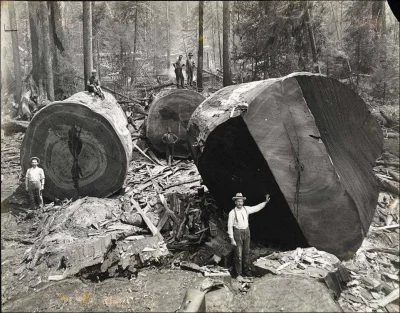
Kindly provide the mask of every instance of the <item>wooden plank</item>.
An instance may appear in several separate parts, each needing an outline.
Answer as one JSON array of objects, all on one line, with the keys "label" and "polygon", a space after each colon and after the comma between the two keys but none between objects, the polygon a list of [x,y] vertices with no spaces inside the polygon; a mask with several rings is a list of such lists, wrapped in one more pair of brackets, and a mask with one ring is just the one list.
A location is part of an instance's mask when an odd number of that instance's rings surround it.
[{"label": "wooden plank", "polygon": [[130,200],[131,202],[138,212],[142,217],[148,227],[154,236],[158,235],[159,233],[158,229],[156,228],[147,216],[140,207],[138,203],[133,199],[133,195]]},{"label": "wooden plank", "polygon": [[399,288],[398,288],[394,290],[388,295],[384,298],[379,301],[378,304],[379,306],[384,307],[390,303],[398,299],[399,299]]},{"label": "wooden plank", "polygon": [[180,185],[193,183],[199,181],[201,181],[201,178],[197,178],[197,179],[188,180],[175,183],[168,185],[163,187],[164,190],[167,189],[177,186],[181,186]]},{"label": "wooden plank", "polygon": [[156,162],[148,156],[146,155],[144,151],[139,148],[136,144],[137,143],[133,143],[133,147],[135,148],[143,155],[149,160],[153,163],[156,164]]}]

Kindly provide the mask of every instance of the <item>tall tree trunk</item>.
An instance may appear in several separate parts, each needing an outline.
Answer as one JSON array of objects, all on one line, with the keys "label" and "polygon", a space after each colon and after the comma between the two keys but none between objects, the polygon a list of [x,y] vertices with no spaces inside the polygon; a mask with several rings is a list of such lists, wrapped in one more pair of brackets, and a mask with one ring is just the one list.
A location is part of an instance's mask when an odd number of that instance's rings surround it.
[{"label": "tall tree trunk", "polygon": [[170,62],[170,27],[169,10],[169,1],[166,2],[167,21],[167,56],[167,60],[166,67],[167,65],[167,70],[169,70],[171,65]]},{"label": "tall tree trunk", "polygon": [[230,1],[224,1],[223,4],[223,86],[226,86],[231,85],[231,80],[230,59],[229,43],[230,31],[230,10],[229,12],[230,5]]},{"label": "tall tree trunk", "polygon": [[100,81],[101,79],[101,73],[100,58],[99,41],[99,34],[96,34],[96,43],[97,59],[97,65],[98,77]]},{"label": "tall tree trunk", "polygon": [[[316,45],[314,33],[313,28],[313,24],[312,26],[309,8],[309,1],[304,2],[305,9],[304,10],[306,23],[310,41],[312,54],[314,66],[314,70],[316,73],[320,73],[320,68],[318,62],[318,58]],[[310,6],[311,10],[313,6]]]},{"label": "tall tree trunk", "polygon": [[204,1],[199,1],[199,25],[198,23],[199,29],[198,50],[198,56],[197,77],[197,85],[198,89],[202,90],[203,86],[202,76],[203,74],[203,43],[204,39],[203,34],[203,21],[204,5]]},{"label": "tall tree trunk", "polygon": [[40,23],[38,2],[28,1],[29,18],[31,46],[32,66],[32,77],[34,88],[38,93],[41,89],[40,84],[41,84],[42,68],[42,63],[41,52],[43,44],[40,40],[40,33],[39,29]]},{"label": "tall tree trunk", "polygon": [[87,87],[88,80],[91,74],[91,71],[93,67],[92,46],[92,20],[91,5],[91,1],[82,1],[83,5],[83,44],[84,66],[85,91]]},{"label": "tall tree trunk", "polygon": [[138,9],[136,6],[135,10],[134,21],[134,28],[135,26],[134,33],[134,43],[132,61],[131,82],[131,85],[136,82],[136,59],[137,41],[137,34],[138,22],[137,24],[138,16]]},{"label": "tall tree trunk", "polygon": [[215,26],[214,17],[213,15],[212,22],[212,37],[213,53],[213,57],[214,71],[216,67],[216,56],[215,49],[216,51],[215,34]]},{"label": "tall tree trunk", "polygon": [[218,6],[219,1],[216,1],[216,7],[217,25],[218,40],[219,50],[219,66],[221,69],[222,65],[222,51],[221,46],[220,29],[219,12],[219,4]]},{"label": "tall tree trunk", "polygon": [[[59,67],[58,48],[60,49],[60,44],[63,50],[62,44],[56,30],[56,22],[61,23],[61,17],[59,5],[59,1],[47,1],[48,8],[50,12],[49,34],[50,36],[51,48],[53,60],[52,65],[54,77],[53,76],[54,84],[54,89],[56,92],[59,84],[58,78],[60,71]],[[58,14],[56,15],[56,9]]]},{"label": "tall tree trunk", "polygon": [[54,85],[53,74],[52,59],[52,55],[47,47],[50,47],[50,39],[49,16],[49,11],[46,2],[40,2],[40,7],[42,23],[42,27],[43,41],[44,46],[43,51],[43,59],[44,71],[45,75],[44,79],[46,83],[47,99],[54,102]]},{"label": "tall tree trunk", "polygon": [[14,5],[14,1],[9,1],[8,3],[10,24],[12,43],[13,57],[14,69],[15,85],[15,89],[14,98],[17,103],[19,103],[21,99],[22,87],[21,66],[20,61],[18,35],[15,9]]}]

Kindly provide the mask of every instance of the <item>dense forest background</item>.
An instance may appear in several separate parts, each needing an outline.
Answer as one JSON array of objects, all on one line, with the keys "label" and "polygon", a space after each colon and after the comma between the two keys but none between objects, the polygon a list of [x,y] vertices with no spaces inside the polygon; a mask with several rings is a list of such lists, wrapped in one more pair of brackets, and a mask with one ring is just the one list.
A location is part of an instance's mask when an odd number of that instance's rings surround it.
[{"label": "dense forest background", "polygon": [[[123,94],[133,94],[136,87],[157,83],[155,78],[173,79],[173,63],[181,53],[185,56],[191,51],[197,64],[200,41],[203,45],[202,66],[209,73],[221,75],[223,71],[231,73],[231,84],[282,76],[297,71],[319,72],[336,78],[349,85],[359,93],[369,105],[399,105],[399,24],[385,1],[224,1],[117,1],[91,1],[91,15],[93,67],[97,68],[102,84]],[[83,20],[90,18],[84,15],[83,2],[45,1],[1,2],[1,71],[2,96],[13,93],[16,102],[26,90],[35,90],[41,99],[56,100],[62,99],[84,88],[84,47]],[[203,27],[203,37],[199,38],[199,26]],[[214,86],[222,82],[212,81]]]}]

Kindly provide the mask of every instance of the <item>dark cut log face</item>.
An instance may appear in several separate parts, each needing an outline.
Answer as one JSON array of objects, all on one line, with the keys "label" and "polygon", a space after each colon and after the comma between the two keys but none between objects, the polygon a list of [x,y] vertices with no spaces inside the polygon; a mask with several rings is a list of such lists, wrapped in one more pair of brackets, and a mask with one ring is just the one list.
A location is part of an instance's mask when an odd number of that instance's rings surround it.
[{"label": "dark cut log face", "polygon": [[52,200],[56,198],[60,199],[87,196],[103,197],[111,195],[121,188],[126,175],[132,151],[132,144],[129,131],[126,127],[126,117],[114,98],[109,94],[105,93],[106,97],[104,101],[94,97],[85,92],[81,92],[66,100],[52,103],[39,111],[31,121],[24,138],[21,151],[21,162],[24,173],[30,165],[29,157],[38,156],[41,160],[40,166],[44,169],[46,180],[44,192],[44,196]]},{"label": "dark cut log face", "polygon": [[[236,192],[243,192],[248,199],[245,204],[253,205],[263,201],[266,193],[271,193],[271,201],[265,209],[254,215],[250,221],[253,238],[258,237],[272,244],[281,238],[281,246],[302,245],[309,244],[344,259],[352,255],[361,244],[371,222],[378,195],[378,185],[372,171],[372,167],[382,148],[382,134],[376,122],[368,112],[361,98],[346,86],[335,80],[324,76],[305,73],[296,73],[286,77],[226,87],[208,99],[194,112],[189,124],[188,139],[191,150],[204,181],[222,208],[227,211],[233,208],[232,197]],[[247,106],[247,112],[241,115],[237,108]],[[192,144],[201,142],[200,146]]]},{"label": "dark cut log face", "polygon": [[154,101],[151,105],[147,122],[147,136],[150,140],[153,146],[160,152],[166,152],[165,145],[162,141],[162,137],[170,127],[172,132],[177,135],[179,139],[174,148],[174,156],[187,158],[190,154],[186,140],[186,129],[191,115],[201,102],[206,99],[200,94],[194,91],[188,90],[176,90]]}]

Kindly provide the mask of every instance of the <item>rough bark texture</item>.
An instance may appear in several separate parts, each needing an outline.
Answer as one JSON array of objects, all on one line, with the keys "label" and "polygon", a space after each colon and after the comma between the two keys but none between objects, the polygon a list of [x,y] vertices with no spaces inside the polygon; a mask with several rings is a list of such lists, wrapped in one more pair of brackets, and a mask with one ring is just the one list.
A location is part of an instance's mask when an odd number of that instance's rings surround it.
[{"label": "rough bark texture", "polygon": [[12,44],[13,56],[14,69],[15,81],[15,98],[14,96],[15,101],[19,103],[21,98],[22,90],[21,68],[19,50],[18,35],[16,17],[15,9],[14,5],[14,1],[8,1],[9,15],[10,23],[9,28],[14,31],[11,31]]},{"label": "rough bark texture", "polygon": [[41,89],[39,88],[42,68],[41,62],[40,51],[41,44],[38,29],[39,28],[38,24],[40,20],[38,17],[38,2],[29,1],[28,4],[29,14],[30,36],[32,59],[32,76],[35,87],[38,91]]},{"label": "rough bark texture", "polygon": [[[21,163],[24,174],[30,165],[29,157],[36,156],[41,159],[40,165],[44,170],[46,178],[44,196],[53,200],[57,198],[61,199],[82,196],[106,197],[118,191],[124,182],[132,152],[132,145],[130,133],[126,126],[127,122],[126,117],[114,98],[106,92],[104,101],[85,92],[80,92],[63,101],[56,101],[40,110],[34,117],[30,123],[22,143],[21,154]],[[82,131],[71,141],[73,125]],[[74,174],[80,167],[80,174],[75,182]]]},{"label": "rough bark texture", "polygon": [[49,48],[47,47],[51,47],[50,43],[49,13],[46,1],[39,4],[40,6],[42,23],[42,27],[43,43],[45,48],[43,50],[43,59],[44,73],[45,75],[44,80],[46,81],[46,85],[47,99],[54,102],[54,85],[53,76],[52,59],[52,55]]},{"label": "rough bark texture", "polygon": [[[204,182],[224,210],[231,210],[234,204],[231,199],[236,192],[242,192],[247,198],[246,205],[254,205],[264,200],[264,195],[270,192],[271,202],[251,219],[253,237],[281,245],[285,243],[289,246],[303,246],[307,244],[334,254],[341,258],[350,257],[359,247],[370,225],[375,209],[379,187],[372,170],[375,161],[382,151],[383,139],[382,131],[362,100],[354,91],[334,79],[309,73],[296,73],[285,77],[226,87],[220,90],[201,104],[192,115],[188,127],[188,142]],[[238,109],[247,107],[247,112],[243,113]]]},{"label": "rough bark texture", "polygon": [[223,1],[223,85],[226,86],[231,85],[231,80],[230,57],[230,51],[229,47],[230,33],[230,13],[229,9],[230,5],[229,1]]},{"label": "rough bark texture", "polygon": [[204,7],[204,1],[199,1],[199,33],[198,52],[198,56],[197,77],[197,83],[196,81],[197,86],[201,91],[203,87],[203,46],[204,42],[203,29]]},{"label": "rough bark texture", "polygon": [[169,126],[171,127],[171,131],[179,137],[179,141],[175,145],[174,156],[187,157],[190,155],[186,140],[186,130],[188,122],[193,112],[205,98],[200,94],[196,92],[188,90],[177,90],[154,101],[151,105],[147,122],[147,136],[156,149],[161,152],[165,152],[165,144],[161,141],[162,137],[167,131]]},{"label": "rough bark texture", "polygon": [[88,80],[91,75],[92,68],[93,68],[92,45],[92,18],[91,1],[83,1],[83,38],[84,68],[85,90],[87,90],[87,84]]}]

